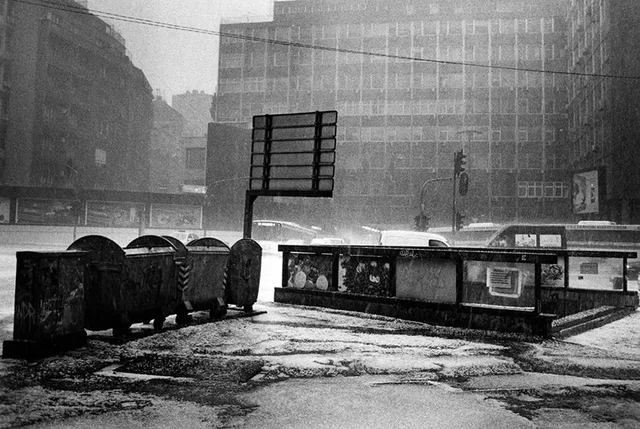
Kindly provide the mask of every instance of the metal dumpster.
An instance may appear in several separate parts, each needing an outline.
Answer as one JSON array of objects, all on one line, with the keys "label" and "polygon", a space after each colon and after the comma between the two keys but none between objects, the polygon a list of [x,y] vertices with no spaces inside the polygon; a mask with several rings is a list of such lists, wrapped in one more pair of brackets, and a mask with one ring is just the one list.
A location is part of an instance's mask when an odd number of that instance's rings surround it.
[{"label": "metal dumpster", "polygon": [[236,242],[231,248],[226,289],[227,303],[244,307],[245,312],[253,312],[253,304],[257,301],[261,270],[261,265],[262,249],[258,243],[251,239],[245,238]]},{"label": "metal dumpster", "polygon": [[213,238],[207,237],[192,241],[187,245],[189,266],[189,282],[183,291],[184,308],[188,310],[209,310],[211,319],[222,318],[227,312],[227,305],[225,299],[225,275],[231,250],[223,241]]},{"label": "metal dumpster", "polygon": [[164,237],[149,235],[136,238],[124,248],[125,253],[124,278],[123,290],[126,316],[129,323],[138,323],[153,320],[155,329],[160,331],[167,316],[174,313],[181,302],[182,292],[177,286],[178,282],[179,265],[183,264],[186,257],[186,248],[178,248]]},{"label": "metal dumpster", "polygon": [[84,329],[84,288],[88,256],[86,252],[67,251],[59,252],[29,252],[16,252],[17,263],[13,339],[3,342],[3,357],[32,359],[54,354],[59,351],[81,346],[86,343],[86,333]]},{"label": "metal dumpster", "polygon": [[125,272],[125,251],[116,243],[107,237],[96,235],[90,235],[79,238],[69,246],[68,250],[88,251],[87,279],[85,285],[85,328],[94,331],[113,329],[116,335],[128,330],[130,324],[126,312],[126,300],[123,288]]}]

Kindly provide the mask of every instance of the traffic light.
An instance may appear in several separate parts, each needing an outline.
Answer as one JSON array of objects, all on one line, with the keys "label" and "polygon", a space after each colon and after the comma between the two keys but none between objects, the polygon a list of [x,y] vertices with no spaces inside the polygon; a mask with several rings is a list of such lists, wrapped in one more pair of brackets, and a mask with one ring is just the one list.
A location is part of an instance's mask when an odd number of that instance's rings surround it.
[{"label": "traffic light", "polygon": [[414,217],[415,224],[414,229],[418,231],[427,231],[429,227],[429,225],[430,217],[424,214],[420,214]]},{"label": "traffic light", "polygon": [[462,214],[458,212],[456,212],[455,219],[455,230],[458,231],[462,230],[464,226],[464,221],[465,215]]},{"label": "traffic light", "polygon": [[467,169],[465,167],[466,163],[465,157],[466,159],[467,155],[464,154],[463,150],[459,150],[454,153],[454,176],[458,176]]},{"label": "traffic light", "polygon": [[460,195],[465,197],[468,191],[469,183],[469,177],[467,173],[466,172],[462,172],[459,177],[458,184],[458,190]]}]

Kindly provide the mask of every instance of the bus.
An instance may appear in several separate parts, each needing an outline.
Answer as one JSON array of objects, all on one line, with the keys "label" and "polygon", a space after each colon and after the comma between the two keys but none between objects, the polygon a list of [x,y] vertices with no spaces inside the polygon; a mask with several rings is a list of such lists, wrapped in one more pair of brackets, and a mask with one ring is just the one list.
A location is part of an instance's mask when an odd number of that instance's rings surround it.
[{"label": "bus", "polygon": [[619,225],[612,223],[579,223],[577,224],[513,224],[504,226],[494,233],[487,243],[488,247],[528,247],[559,248],[575,250],[607,250],[636,251],[640,250],[640,225]]},{"label": "bus", "polygon": [[274,220],[254,220],[252,224],[252,239],[258,242],[264,251],[272,252],[276,252],[278,244],[310,244],[313,239],[317,237],[317,231],[311,228],[305,227],[293,222]]},{"label": "bus", "polygon": [[[588,221],[575,224],[514,224],[505,226],[496,232],[487,243],[487,247],[505,247],[509,248],[530,247],[551,249],[556,248],[571,250],[591,250],[635,252],[640,254],[640,225],[618,225],[612,222],[596,221]],[[627,279],[636,282],[640,271],[640,257],[627,260]]]}]

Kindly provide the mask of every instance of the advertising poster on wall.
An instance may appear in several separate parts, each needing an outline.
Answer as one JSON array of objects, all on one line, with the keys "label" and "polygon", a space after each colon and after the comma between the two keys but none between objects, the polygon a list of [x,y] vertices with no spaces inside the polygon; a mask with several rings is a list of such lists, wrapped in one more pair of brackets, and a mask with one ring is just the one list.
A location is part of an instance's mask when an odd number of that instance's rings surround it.
[{"label": "advertising poster on wall", "polygon": [[0,197],[0,223],[9,223],[10,221],[10,198]]},{"label": "advertising poster on wall", "polygon": [[202,226],[202,206],[159,204],[152,204],[151,209],[151,222],[150,226],[156,228],[171,228],[200,229]]},{"label": "advertising poster on wall", "polygon": [[73,225],[75,222],[75,217],[73,211],[73,201],[69,200],[53,200],[20,198],[17,202],[17,223],[28,224],[61,225]]},{"label": "advertising poster on wall", "polygon": [[130,228],[139,226],[139,214],[143,209],[143,204],[120,202],[87,201],[87,226],[117,227],[128,227]]},{"label": "advertising poster on wall", "polygon": [[573,214],[580,214],[599,213],[599,203],[600,187],[599,178],[600,180],[599,170],[595,169],[576,173],[573,176],[573,189],[572,193],[573,197]]},{"label": "advertising poster on wall", "polygon": [[511,298],[516,298],[520,297],[522,289],[522,274],[519,269],[510,267],[489,267],[487,270],[487,286],[491,295],[495,296]]}]

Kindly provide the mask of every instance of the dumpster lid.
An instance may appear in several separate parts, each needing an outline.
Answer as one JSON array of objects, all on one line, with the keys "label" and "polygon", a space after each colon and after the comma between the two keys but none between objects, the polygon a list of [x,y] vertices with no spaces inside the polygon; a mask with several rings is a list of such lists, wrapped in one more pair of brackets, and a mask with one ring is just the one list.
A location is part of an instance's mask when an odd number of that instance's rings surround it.
[{"label": "dumpster lid", "polygon": [[178,239],[176,237],[163,235],[162,238],[164,238],[171,243],[176,250],[178,256],[184,256],[187,254],[188,250],[184,243]]},{"label": "dumpster lid", "polygon": [[48,258],[57,257],[61,258],[83,256],[89,253],[85,251],[75,250],[68,250],[56,251],[48,250],[46,251],[16,251],[16,258],[28,258],[32,259],[39,258]]},{"label": "dumpster lid", "polygon": [[89,235],[80,238],[73,242],[67,249],[69,251],[87,251],[91,253],[93,258],[97,260],[111,260],[125,257],[124,256],[125,252],[117,243],[106,237],[98,235]]},{"label": "dumpster lid", "polygon": [[144,235],[146,236],[141,236],[135,239],[128,244],[124,249],[139,249],[143,248],[147,249],[158,248],[169,248],[175,252],[177,250],[173,243],[165,238],[160,236],[150,235]]},{"label": "dumpster lid", "polygon": [[206,237],[198,239],[191,241],[193,242],[188,243],[187,248],[190,250],[223,250],[230,251],[230,248],[227,244],[220,240],[212,237]]}]

